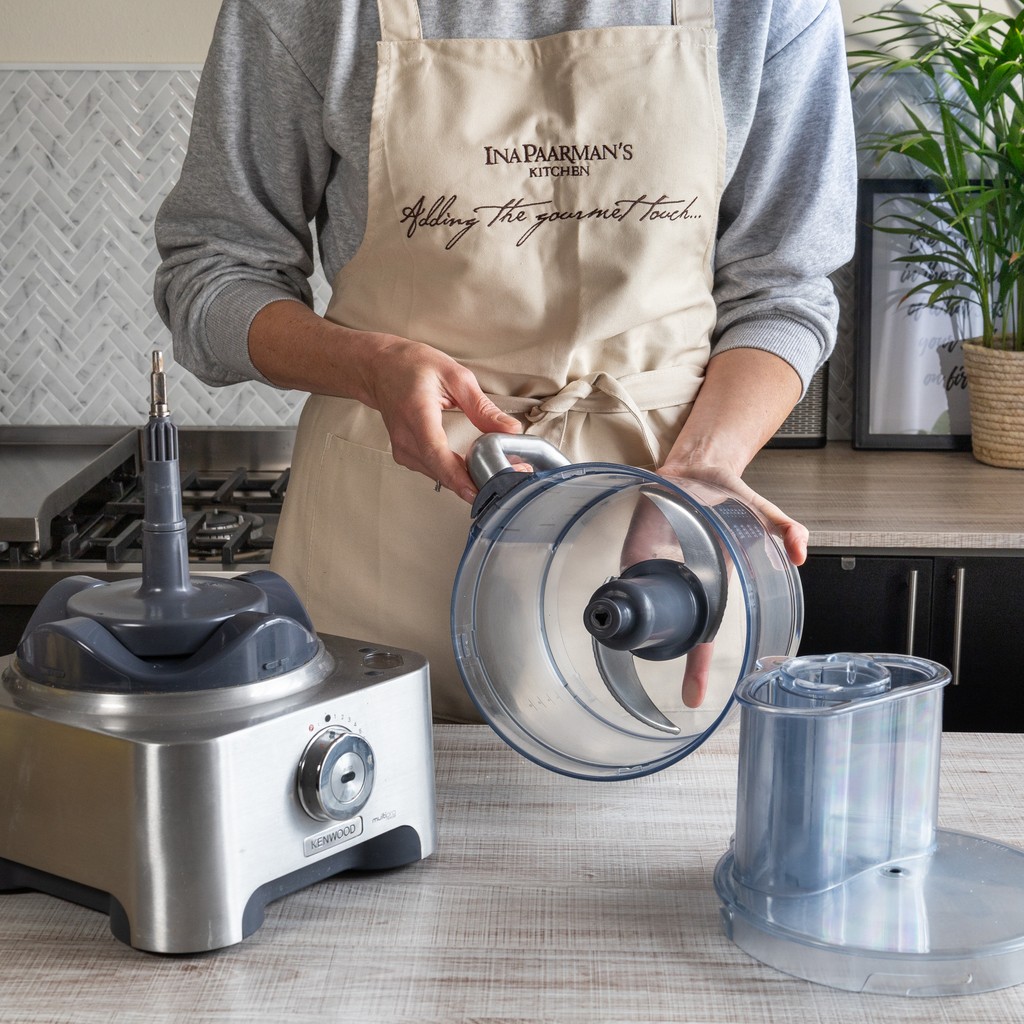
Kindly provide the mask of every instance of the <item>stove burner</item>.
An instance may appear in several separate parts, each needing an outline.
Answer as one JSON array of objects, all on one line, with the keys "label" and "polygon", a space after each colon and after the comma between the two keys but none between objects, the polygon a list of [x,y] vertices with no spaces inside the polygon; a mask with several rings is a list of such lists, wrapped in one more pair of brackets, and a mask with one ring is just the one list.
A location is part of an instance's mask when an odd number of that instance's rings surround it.
[{"label": "stove burner", "polygon": [[[182,501],[189,541],[190,561],[201,563],[219,562],[226,568],[239,563],[268,563],[289,474],[287,470],[279,474],[238,470],[222,475],[187,473],[182,476]],[[141,476],[132,488],[98,508],[80,511],[73,508],[54,522],[54,535],[60,542],[58,561],[102,560],[110,567],[140,561],[143,508]]]},{"label": "stove burner", "polygon": [[263,517],[254,514],[221,509],[205,511],[196,532],[196,539],[204,539],[208,538],[219,540],[229,537],[237,530],[248,525],[250,530],[250,538],[255,539],[260,536],[261,530],[264,523]]},{"label": "stove burner", "polygon": [[225,534],[229,534],[237,527],[243,525],[244,521],[242,515],[224,511],[207,512],[199,528],[199,534],[221,536]]},{"label": "stove burner", "polygon": [[209,554],[218,555],[225,567],[236,561],[246,560],[246,553],[268,553],[272,540],[262,545],[264,520],[262,516],[233,509],[211,509],[203,511],[189,529],[189,548],[191,553],[201,558]]}]

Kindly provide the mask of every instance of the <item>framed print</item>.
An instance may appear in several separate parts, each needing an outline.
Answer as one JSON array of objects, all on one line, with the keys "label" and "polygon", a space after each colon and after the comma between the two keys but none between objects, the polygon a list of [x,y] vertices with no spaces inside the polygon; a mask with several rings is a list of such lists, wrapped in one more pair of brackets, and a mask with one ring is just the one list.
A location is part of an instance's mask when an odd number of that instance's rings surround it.
[{"label": "framed print", "polygon": [[854,407],[854,448],[925,449],[970,449],[970,421],[961,343],[969,335],[946,310],[927,306],[925,295],[907,295],[927,272],[927,264],[898,262],[901,256],[927,253],[927,244],[920,236],[877,229],[879,224],[902,226],[899,217],[920,214],[912,199],[930,194],[928,183],[913,179],[865,179],[860,182],[856,274],[857,305],[855,331],[856,379]]}]

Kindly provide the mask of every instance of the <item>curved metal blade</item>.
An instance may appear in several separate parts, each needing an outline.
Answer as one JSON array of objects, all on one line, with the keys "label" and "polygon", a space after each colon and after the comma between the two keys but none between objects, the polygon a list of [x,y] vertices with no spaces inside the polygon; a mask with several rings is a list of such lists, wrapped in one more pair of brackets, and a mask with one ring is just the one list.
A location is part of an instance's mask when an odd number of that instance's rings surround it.
[{"label": "curved metal blade", "polygon": [[603,682],[611,695],[631,715],[639,721],[658,731],[673,735],[679,735],[681,730],[663,714],[646,693],[636,671],[633,656],[629,651],[612,650],[593,638],[594,657]]}]

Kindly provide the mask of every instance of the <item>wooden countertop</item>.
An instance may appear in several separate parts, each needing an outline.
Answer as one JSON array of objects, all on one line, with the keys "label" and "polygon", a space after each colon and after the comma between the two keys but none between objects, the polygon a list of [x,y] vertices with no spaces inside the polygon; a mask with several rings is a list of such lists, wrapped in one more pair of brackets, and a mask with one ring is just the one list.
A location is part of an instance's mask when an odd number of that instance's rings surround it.
[{"label": "wooden countertop", "polygon": [[745,480],[755,489],[809,528],[811,548],[1024,549],[1024,471],[991,467],[977,462],[969,452],[855,450],[846,442],[831,442],[822,449],[773,449],[762,451],[747,470]]},{"label": "wooden countertop", "polygon": [[[901,1022],[993,1024],[1024,1019],[1024,986],[973,996],[914,999],[851,994],[788,977],[751,959],[723,936],[711,874],[734,828],[737,725],[735,719],[685,762],[650,778],[611,784],[581,783],[544,772],[507,748],[484,726],[440,726],[435,733],[441,846],[430,859],[407,868],[328,880],[269,906],[264,927],[240,946],[198,957],[158,957],[134,951],[112,939],[105,916],[38,894],[0,895],[0,1019],[11,1022],[168,1024],[189,1021],[306,1024],[310,1021],[399,1022],[579,1022],[739,1022],[792,1024]],[[1020,800],[1024,736],[946,734],[939,824],[1024,846],[1024,808]]]}]

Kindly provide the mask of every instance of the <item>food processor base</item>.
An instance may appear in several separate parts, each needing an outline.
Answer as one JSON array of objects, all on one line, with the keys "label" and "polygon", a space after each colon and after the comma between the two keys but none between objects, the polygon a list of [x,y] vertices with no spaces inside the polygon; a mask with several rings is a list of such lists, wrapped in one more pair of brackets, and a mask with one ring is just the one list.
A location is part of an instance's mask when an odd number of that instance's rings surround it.
[{"label": "food processor base", "polygon": [[[357,846],[268,882],[258,888],[249,898],[232,928],[241,939],[246,939],[262,926],[267,905],[276,900],[333,876],[352,870],[382,870],[396,868],[416,862],[426,855],[420,836],[412,826],[400,826],[395,829]],[[43,893],[109,915],[112,936],[128,945],[132,945],[132,923],[124,906],[116,896],[67,879],[0,858],[0,894],[31,891]],[[205,951],[169,949],[149,951],[181,953]]]},{"label": "food processor base", "polygon": [[[112,934],[134,947],[156,953],[197,953],[236,944],[260,927],[267,903],[345,870],[393,868],[431,855],[436,841],[430,700],[426,662],[417,654],[320,634],[320,655],[297,670],[253,684],[202,691],[144,694],[80,693],[38,685],[22,676],[11,658],[0,659],[0,775],[8,781],[0,790],[0,891],[35,889],[109,914]],[[338,808],[330,803],[354,794],[357,802]]]}]

